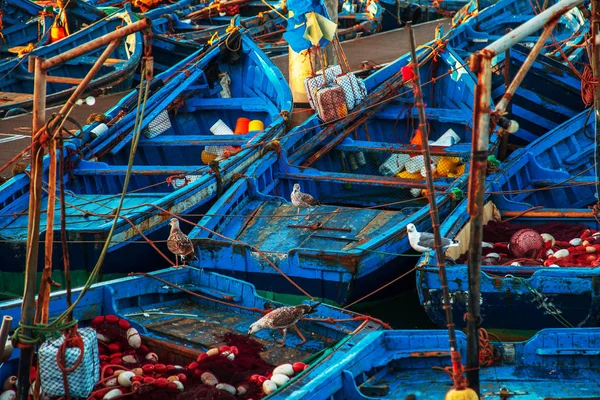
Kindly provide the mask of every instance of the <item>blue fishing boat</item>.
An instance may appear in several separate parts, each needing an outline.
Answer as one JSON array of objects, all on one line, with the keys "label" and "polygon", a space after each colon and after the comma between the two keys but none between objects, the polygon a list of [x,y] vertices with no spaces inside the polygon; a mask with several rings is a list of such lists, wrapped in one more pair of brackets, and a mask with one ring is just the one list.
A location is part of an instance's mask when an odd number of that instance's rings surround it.
[{"label": "blue fishing boat", "polygon": [[[50,29],[59,10],[48,12],[48,6],[44,10],[38,5],[27,0],[22,2],[9,0],[1,8],[4,13],[8,13],[12,16],[21,16],[16,23],[5,24],[1,31],[3,38],[0,48],[0,58],[11,58],[31,50],[30,46],[36,47],[49,43]],[[105,17],[106,13],[80,0],[70,0],[66,18],[70,34]],[[20,11],[11,9],[12,4],[23,7]]]},{"label": "blue fishing boat", "polygon": [[[129,88],[132,82],[132,76],[140,61],[143,49],[142,35],[137,33],[131,35],[125,40],[120,45],[107,60],[97,76],[90,84],[88,88],[88,93],[108,87],[115,91],[120,89]],[[13,108],[31,109],[33,100],[33,73],[28,71],[28,64],[25,57],[11,59],[0,64],[0,74],[3,80],[0,104],[0,110],[9,110]],[[50,58],[65,52],[75,46],[80,45],[114,30],[121,26],[133,23],[134,17],[132,13],[126,9],[102,20],[59,41],[36,48],[26,55]],[[101,49],[54,68],[48,72],[48,76],[56,76],[70,79],[75,82],[84,77],[102,51]],[[64,100],[75,90],[76,83],[54,83],[47,84],[47,95],[46,100],[48,105],[54,104]]]},{"label": "blue fishing boat", "polygon": [[[484,248],[481,281],[483,328],[487,329],[510,330],[535,330],[547,327],[578,326],[597,326],[600,320],[600,312],[595,280],[598,272],[594,232],[600,228],[595,209],[588,208],[596,205],[595,188],[593,118],[587,109],[528,146],[517,151],[501,166],[499,171],[488,178],[483,240],[490,243]],[[463,256],[468,247],[468,220],[467,203],[458,206],[441,226],[441,235],[461,241],[461,247],[449,249],[447,253],[457,261],[446,267],[456,324],[462,328],[467,298],[467,266]],[[440,326],[446,326],[441,301],[441,287],[433,255],[425,253],[419,262],[416,279],[420,300],[430,318]]]},{"label": "blue fishing boat", "polygon": [[[169,264],[142,238],[156,231],[149,239],[158,241],[158,247],[168,253],[164,241],[169,236],[167,224],[173,215],[183,215],[200,209],[223,191],[237,174],[241,173],[259,157],[259,148],[263,142],[282,134],[292,106],[291,94],[283,76],[248,36],[236,34],[237,38],[225,38],[206,50],[195,53],[152,82],[150,95],[145,103],[145,115],[138,128],[142,130],[135,155],[127,194],[124,199],[123,210],[108,249],[106,273],[122,273],[134,270],[143,271]],[[122,192],[133,139],[138,95],[135,91],[104,116],[107,123],[95,122],[85,128],[80,143],[72,143],[66,156],[68,166],[66,174],[68,235],[71,241],[70,249],[73,268],[85,275],[95,263],[100,250],[98,242],[107,240],[112,223],[112,215]],[[7,262],[3,264],[3,274],[17,273],[22,268],[27,228],[27,204],[29,196],[29,176],[19,174],[0,188],[0,202],[4,217],[0,223],[5,246],[0,251]],[[238,117],[253,120],[258,127],[243,135],[228,134],[223,126],[235,127]],[[235,52],[221,51],[226,42],[230,45],[237,43]],[[57,216],[55,229],[60,230]],[[55,255],[62,253],[58,245]],[[210,134],[213,129],[221,136]],[[127,247],[138,240],[143,242]]]},{"label": "blue fishing boat", "polygon": [[[277,2],[271,2],[271,7],[257,13],[253,14],[248,11],[238,14],[233,21],[227,20],[224,25],[216,26],[214,20],[205,29],[171,35],[167,35],[181,42],[193,42],[201,44],[205,43],[215,35],[223,35],[231,25],[240,25],[247,29],[261,49],[270,56],[288,53],[288,45],[283,36],[287,28],[287,10],[284,4]],[[370,1],[354,5],[354,7],[341,5],[338,16],[338,37],[342,41],[377,33],[381,28],[381,21],[384,10],[377,2]],[[195,21],[202,26],[202,21]],[[250,6],[255,5],[250,2]],[[260,6],[256,4],[255,8]]]},{"label": "blue fishing boat", "polygon": [[2,22],[3,34],[5,29],[13,25],[25,23],[34,16],[38,14],[42,11],[42,7],[29,0],[2,0],[0,3],[0,8],[2,11]]},{"label": "blue fishing boat", "polygon": [[[118,333],[130,340],[134,334],[127,327],[131,327],[139,333],[142,345],[118,356],[127,371],[142,364],[158,367],[158,363],[184,366],[175,373],[187,374],[187,382],[181,379],[186,389],[189,382],[192,392],[201,379],[194,372],[200,362],[195,360],[209,350],[232,344],[231,340],[237,339],[242,366],[231,356],[226,367],[239,375],[235,381],[226,382],[238,386],[250,379],[252,374],[266,375],[277,365],[305,361],[309,370],[323,360],[333,348],[351,339],[382,329],[382,324],[356,313],[322,304],[317,305],[312,313],[298,323],[298,327],[308,341],[302,343],[299,335],[290,328],[283,347],[276,346],[282,335],[275,330],[263,329],[251,337],[257,341],[252,344],[246,336],[250,326],[268,311],[284,305],[259,296],[251,284],[228,277],[192,268],[162,270],[140,276],[129,277],[91,285],[84,294],[82,288],[73,289],[73,299],[80,297],[73,309],[73,317],[78,321],[80,330],[92,325],[99,333],[100,345],[100,359],[97,351],[86,360],[100,370],[100,360],[115,360],[110,344],[120,342],[119,348],[130,348],[127,341],[115,339]],[[0,302],[0,317],[12,316],[12,330],[18,327],[21,320],[21,300]],[[62,291],[51,294],[49,305],[50,320],[63,316],[67,305],[67,294]],[[3,383],[11,376],[17,375],[19,350],[15,349],[9,359],[0,370],[0,379]],[[211,369],[210,364],[205,362],[204,372],[214,373],[221,383],[225,381],[224,369]],[[165,392],[159,397],[149,389],[143,398],[176,398],[179,391]],[[249,364],[247,355],[251,350],[251,345],[259,350],[254,364]],[[101,363],[104,374],[106,361]],[[55,325],[65,325],[64,321]]]},{"label": "blue fishing boat", "polygon": [[[412,86],[402,79],[402,67],[406,66],[410,57],[406,55],[366,79],[365,84],[371,96],[353,110],[349,117],[327,126],[315,115],[289,132],[281,141],[282,151],[266,156],[247,171],[246,178],[235,183],[215,204],[189,235],[197,245],[198,266],[252,282],[259,290],[296,295],[301,293],[282,274],[288,276],[311,295],[345,304],[368,293],[410,269],[415,259],[398,257],[409,249],[405,225],[412,223],[424,229],[430,226],[429,209],[421,191],[425,186],[423,175],[414,169],[412,154],[419,152],[417,127]],[[466,183],[466,175],[461,175],[468,161],[474,80],[449,46],[441,53],[433,46],[420,51],[420,70],[425,82],[437,77],[435,86],[423,86],[433,155],[438,157],[437,200],[442,216],[450,211],[454,197]],[[295,184],[322,203],[320,207],[302,211],[302,220],[296,221],[298,209],[288,202]],[[391,100],[379,94],[391,89],[389,85],[398,85]],[[492,150],[498,143],[498,135],[492,135]]]},{"label": "blue fishing boat", "polygon": [[[511,107],[508,111],[509,117],[519,123],[520,129],[509,137],[512,144],[520,146],[526,145],[555,127],[576,115],[586,107],[582,99],[580,75],[574,65],[580,66],[579,62],[585,54],[585,48],[580,46],[589,30],[589,23],[580,10],[575,7],[560,18],[553,35],[547,42],[547,51],[537,57],[526,78],[511,99]],[[505,35],[507,29],[514,29],[540,11],[527,0],[502,0],[480,12],[459,20],[455,20],[455,25],[445,39],[467,63],[471,54]],[[492,77],[492,98],[497,102],[505,92],[505,71],[508,64],[508,79],[514,76],[524,61],[533,45],[540,34],[530,36],[521,42],[522,46],[514,46],[509,53],[509,63],[506,62],[505,53],[497,55],[493,61],[498,70]],[[551,45],[557,42],[568,61],[557,55],[557,49]]]},{"label": "blue fishing boat", "polygon": [[[444,371],[451,365],[447,331],[433,330],[391,330],[371,333],[359,341],[349,340],[315,368],[273,395],[272,399],[304,400],[313,399],[411,399],[442,400],[452,387],[452,380]],[[486,346],[493,360],[493,366],[482,366],[479,372],[481,398],[515,398],[531,400],[558,398],[598,398],[600,394],[600,375],[598,371],[600,360],[596,346],[600,338],[600,329],[581,328],[577,329],[544,329],[528,341],[495,343]],[[461,332],[457,332],[458,350],[465,355],[466,336]]]}]

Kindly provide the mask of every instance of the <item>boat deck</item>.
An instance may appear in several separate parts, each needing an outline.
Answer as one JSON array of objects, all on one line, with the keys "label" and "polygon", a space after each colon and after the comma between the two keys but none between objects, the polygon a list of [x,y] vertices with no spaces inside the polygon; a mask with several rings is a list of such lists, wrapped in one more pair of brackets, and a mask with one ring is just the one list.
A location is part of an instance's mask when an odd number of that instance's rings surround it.
[{"label": "boat deck", "polygon": [[[258,247],[263,251],[277,253],[286,253],[295,248],[303,248],[326,249],[333,251],[345,251],[350,250],[369,240],[378,234],[401,224],[408,215],[401,212],[385,211],[374,209],[357,208],[326,205],[311,209],[310,219],[306,219],[308,209],[301,210],[296,220],[297,208],[290,204],[283,204],[273,201],[267,201],[258,207],[241,231],[237,239],[250,245]],[[239,223],[244,220],[238,218]]]},{"label": "boat deck", "polygon": [[[257,314],[241,313],[223,309],[217,309],[193,302],[184,302],[173,306],[154,307],[137,311],[133,314],[125,315],[130,319],[144,326],[153,337],[160,337],[173,341],[177,344],[205,350],[227,344],[222,339],[223,335],[232,331],[239,334],[246,334],[250,325],[261,316]],[[310,329],[301,329],[309,323],[302,322],[297,325],[308,340],[301,349],[294,346],[302,341],[293,329],[287,331],[286,347],[282,348],[278,347],[276,342],[281,340],[282,334],[275,330],[268,330],[260,331],[254,338],[263,345],[265,349],[260,355],[267,361],[275,366],[293,360],[302,360],[308,357],[319,350],[334,344],[335,340],[312,333]]]},{"label": "boat deck", "polygon": [[[113,220],[110,216],[117,207],[120,200],[120,195],[82,194],[74,194],[70,193],[65,195],[67,230],[77,232],[93,231]],[[5,238],[18,239],[23,239],[27,237],[28,213],[27,215],[28,204],[21,202],[13,202],[3,213],[0,219],[0,236]],[[165,193],[128,193],[123,203],[123,216],[127,216],[128,211],[134,212],[141,207],[151,204],[155,204],[167,194]],[[54,216],[55,228],[60,225],[60,203],[57,197]],[[45,206],[42,210],[40,224],[44,232],[47,221],[47,209]],[[47,205],[47,195],[42,198],[42,204]]]}]

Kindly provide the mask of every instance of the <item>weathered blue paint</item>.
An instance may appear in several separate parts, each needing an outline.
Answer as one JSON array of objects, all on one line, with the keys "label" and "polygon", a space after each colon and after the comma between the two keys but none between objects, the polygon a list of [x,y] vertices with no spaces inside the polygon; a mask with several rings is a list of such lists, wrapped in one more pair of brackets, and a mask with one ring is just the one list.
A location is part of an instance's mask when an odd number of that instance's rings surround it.
[{"label": "weathered blue paint", "polygon": [[[106,261],[107,272],[147,271],[155,266],[147,261],[158,256],[148,244],[137,244],[125,249],[126,245],[140,239],[139,229],[144,235],[157,231],[151,238],[164,240],[168,235],[167,222],[172,216],[161,211],[157,206],[180,216],[199,209],[212,200],[229,184],[236,173],[241,173],[259,157],[258,144],[282,134],[286,119],[279,113],[291,111],[292,103],[291,94],[283,76],[252,41],[244,35],[242,39],[241,60],[236,65],[220,62],[220,48],[214,45],[203,57],[201,52],[195,53],[155,79],[152,92],[147,102],[142,128],[147,128],[165,109],[174,108],[168,115],[171,126],[151,140],[143,135],[135,157],[132,176],[122,215],[136,225],[135,229],[124,219],[119,221],[108,252],[123,248]],[[105,239],[113,222],[110,215],[118,204],[129,155],[138,93],[134,91],[107,113],[107,118],[117,120],[104,134],[90,141],[91,132],[99,123],[86,126],[80,140],[75,140],[68,145],[68,174],[64,177],[67,191],[67,236],[73,241],[98,241],[81,245],[75,251],[83,259],[71,258],[72,268],[88,268],[100,251],[100,242]],[[3,239],[8,240],[0,252],[9,259],[2,269],[16,271],[22,267],[20,260],[25,245],[29,180],[24,174],[13,178],[0,188],[0,222]],[[233,129],[239,116],[263,121],[266,130],[246,135],[245,147],[235,155],[214,163],[214,170],[201,162],[201,154],[207,144],[240,145],[239,139],[229,136],[229,140],[215,141],[209,129],[219,118]],[[222,85],[213,77],[209,77],[209,68],[215,67],[230,77],[231,98],[221,98]],[[170,177],[178,178],[182,174],[195,176],[198,180],[176,187],[166,181]],[[54,229],[59,229],[59,215],[57,210]],[[175,139],[166,142],[162,135]],[[44,213],[42,227],[47,221]],[[161,145],[152,145],[155,139]],[[45,170],[49,162],[46,158]]]},{"label": "weathered blue paint", "polygon": [[[499,172],[489,177],[486,201],[492,201],[501,213],[507,211],[524,211],[536,206],[543,206],[543,212],[555,212],[556,218],[538,217],[532,214],[520,217],[514,222],[531,225],[552,222],[587,225],[592,229],[600,229],[600,225],[588,207],[596,202],[593,172],[594,159],[593,116],[586,110],[567,122],[559,126],[527,147],[517,151],[502,165]],[[597,326],[600,320],[599,268],[581,267],[543,267],[530,265],[514,266],[492,266],[482,265],[481,283],[483,327],[503,329],[538,329],[548,327],[562,327],[565,323],[575,326]],[[416,280],[419,298],[430,318],[440,326],[445,326],[445,317],[441,302],[441,286],[433,254],[425,254],[418,263],[422,266],[417,270]],[[460,329],[465,323],[461,317],[466,312],[467,292],[467,264],[447,265],[448,282],[452,300],[455,322]],[[441,225],[441,235],[453,238],[468,222],[467,204],[463,201]],[[589,185],[578,185],[587,181]],[[571,178],[580,174],[579,179]]]},{"label": "weathered blue paint", "polygon": [[[322,145],[326,145],[335,135],[327,135],[324,126],[315,115],[281,139],[282,151],[268,155],[248,170],[246,179],[240,179],[215,204],[200,222],[201,226],[226,237],[220,237],[197,226],[189,235],[196,242],[199,259],[197,265],[251,281],[260,289],[283,293],[298,294],[298,290],[291,285],[250,246],[255,247],[264,252],[274,264],[312,295],[344,303],[369,292],[405,272],[414,264],[414,258],[397,257],[409,250],[405,227],[412,222],[425,232],[431,225],[428,206],[423,199],[413,199],[408,189],[425,187],[424,179],[407,179],[381,175],[377,168],[392,154],[392,148],[408,154],[416,148],[408,144],[416,126],[411,89],[400,88],[397,96],[338,146],[309,168],[298,167]],[[463,140],[457,145],[435,151],[463,157],[468,160],[474,79],[461,65],[452,49],[447,48],[435,63],[426,61],[420,70],[425,82],[438,75],[435,86],[423,86],[428,113],[431,141],[438,138],[451,127]],[[322,206],[313,210],[310,220],[303,220],[308,212],[302,211],[299,221],[293,220],[298,210],[288,203],[294,183],[299,183],[303,192],[309,193],[321,202]],[[467,179],[465,174],[459,178],[435,178],[440,193],[437,200],[441,215],[446,215],[452,207],[452,200],[447,190],[453,187],[464,187]],[[396,74],[410,60],[407,55],[366,79],[365,83],[370,92]],[[345,158],[356,156],[355,152],[362,152],[368,164],[353,171],[346,166]],[[335,230],[298,228],[293,226],[318,224]],[[498,141],[495,133],[492,137],[492,150]],[[450,68],[457,68],[452,73],[443,75]],[[346,128],[340,125],[337,132],[343,132]],[[227,237],[242,243],[232,243]]]},{"label": "weathered blue paint", "polygon": [[[377,331],[360,340],[347,342],[321,363],[302,377],[272,395],[270,399],[309,400],[405,399],[407,395],[415,395],[417,399],[432,400],[443,399],[452,386],[452,381],[444,371],[432,367],[449,367],[451,363],[449,352],[447,331],[433,330]],[[528,341],[493,344],[501,355],[501,361],[492,367],[482,367],[480,371],[481,398],[504,398],[499,391],[504,387],[508,392],[508,398],[531,400],[558,398],[597,398],[600,394],[600,374],[598,370],[600,363],[600,329],[582,328],[578,329],[547,329],[541,331]],[[458,348],[465,361],[466,335],[457,331]]]},{"label": "weathered blue paint", "polygon": [[[129,39],[122,41],[120,45],[110,56],[115,62],[106,62],[99,72],[96,78],[92,80],[88,88],[88,93],[107,87],[117,90],[131,87],[133,71],[137,68],[142,55],[142,37],[141,33],[129,35]],[[131,12],[125,9],[67,37],[54,43],[38,47],[26,55],[50,58],[105,34],[115,30],[119,26],[133,23],[134,16]],[[33,73],[28,71],[28,63],[16,57],[0,64],[0,74],[3,78],[2,85],[3,92],[30,94],[30,99],[1,103],[0,110],[7,110],[11,108],[28,108],[32,107],[33,81]],[[72,78],[83,78],[104,49],[98,49],[54,68],[48,72],[48,76],[56,76]],[[49,105],[65,100],[75,89],[75,85],[49,82],[47,86],[47,95],[46,100]]]},{"label": "weathered blue paint", "polygon": [[[227,332],[246,334],[251,324],[263,315],[259,313],[234,307],[239,306],[264,310],[267,306],[278,307],[284,305],[259,296],[251,284],[225,276],[192,268],[155,271],[152,275],[201,295],[204,299],[193,296],[149,277],[141,276],[115,280],[93,285],[74,309],[73,317],[79,320],[79,326],[86,326],[94,316],[111,314],[129,320],[141,335],[177,345],[186,346],[197,353],[219,345],[222,335]],[[344,339],[355,338],[351,333],[361,325],[362,320],[348,320],[361,315],[322,304],[310,318],[321,319],[331,318],[348,321],[329,323],[318,321],[302,321],[297,324],[309,341],[299,346],[301,340],[294,330],[288,332],[285,348],[277,348],[275,341],[282,339],[278,331],[263,330],[253,336],[266,347],[265,360],[275,366],[295,360],[299,361],[316,354]],[[21,300],[0,302],[0,317],[8,315],[13,317],[13,329],[17,327],[21,318]],[[62,291],[51,294],[49,309],[50,319],[55,318],[66,309],[66,293]],[[11,357],[0,370],[0,381],[16,373],[20,350],[15,349]],[[382,329],[381,324],[370,320],[360,332],[361,336]],[[73,297],[80,296],[80,288],[73,290]],[[233,305],[219,304],[211,299],[228,303]]]}]

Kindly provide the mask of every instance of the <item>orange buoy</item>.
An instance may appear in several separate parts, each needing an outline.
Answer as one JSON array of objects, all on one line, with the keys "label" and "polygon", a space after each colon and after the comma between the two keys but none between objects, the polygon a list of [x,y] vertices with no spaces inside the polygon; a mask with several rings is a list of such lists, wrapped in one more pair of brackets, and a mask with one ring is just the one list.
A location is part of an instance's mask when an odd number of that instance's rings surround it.
[{"label": "orange buoy", "polygon": [[249,131],[249,125],[251,121],[247,118],[245,118],[241,117],[237,119],[236,125],[234,130],[234,134],[247,134]]},{"label": "orange buoy", "polygon": [[411,144],[414,145],[418,146],[422,146],[423,142],[422,134],[420,129],[417,129],[414,136],[413,137],[410,141]]},{"label": "orange buoy", "polygon": [[67,36],[65,28],[61,26],[52,26],[50,32],[50,42],[53,43],[62,39],[66,37]]}]

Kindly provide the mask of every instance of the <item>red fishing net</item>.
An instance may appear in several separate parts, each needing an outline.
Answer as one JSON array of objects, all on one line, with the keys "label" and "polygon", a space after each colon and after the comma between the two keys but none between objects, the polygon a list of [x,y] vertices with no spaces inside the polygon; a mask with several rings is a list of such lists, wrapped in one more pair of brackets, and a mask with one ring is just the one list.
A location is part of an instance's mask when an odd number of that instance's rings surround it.
[{"label": "red fishing net", "polygon": [[522,229],[514,233],[510,239],[508,248],[514,257],[521,258],[532,258],[537,257],[538,253],[543,248],[544,244],[543,238],[539,233],[532,229]]},{"label": "red fishing net", "polygon": [[[483,240],[494,247],[483,246],[482,251],[484,265],[514,265],[577,266],[593,267],[600,266],[600,232],[589,228],[584,224],[552,223],[533,225],[515,224],[507,222],[490,221],[483,228]],[[463,254],[456,262],[466,264],[467,254]]]}]

